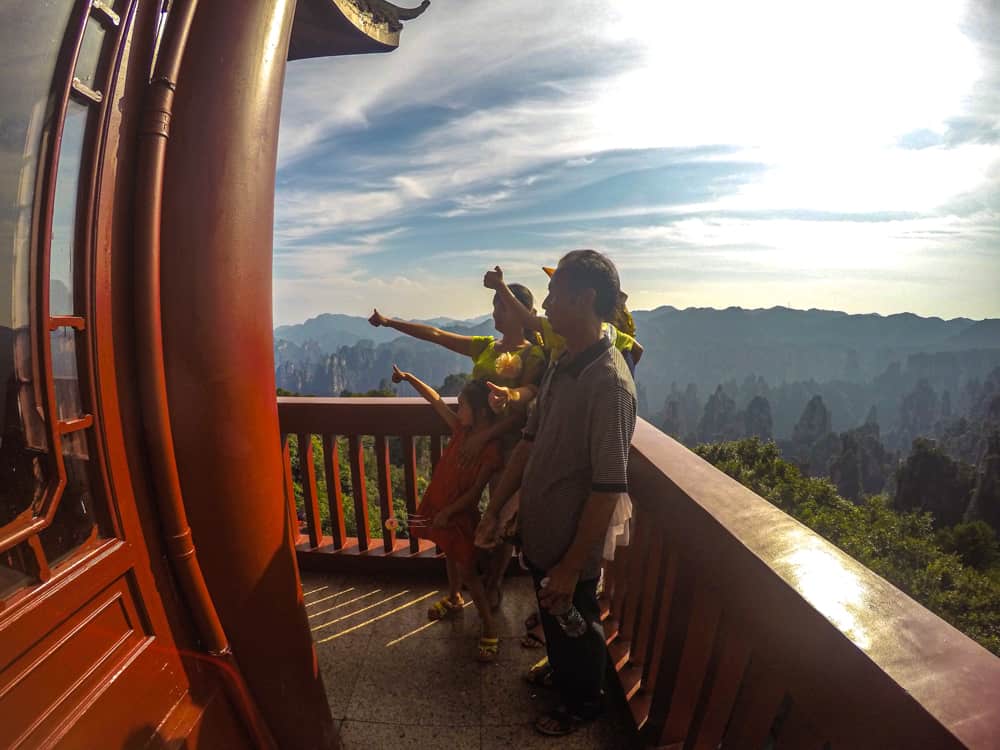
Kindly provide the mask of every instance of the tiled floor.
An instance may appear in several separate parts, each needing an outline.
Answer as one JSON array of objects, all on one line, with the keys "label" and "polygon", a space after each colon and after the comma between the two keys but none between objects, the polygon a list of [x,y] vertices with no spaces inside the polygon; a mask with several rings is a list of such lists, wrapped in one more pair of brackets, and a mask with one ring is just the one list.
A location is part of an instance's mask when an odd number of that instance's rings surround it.
[{"label": "tiled floor", "polygon": [[524,682],[521,675],[545,653],[520,647],[523,620],[533,609],[534,596],[528,578],[509,578],[500,618],[502,641],[499,661],[485,666],[474,661],[480,621],[471,604],[454,620],[429,624],[425,609],[443,594],[444,580],[423,581],[353,575],[325,575],[303,572],[303,590],[331,709],[340,729],[343,747],[347,750],[390,748],[442,748],[494,750],[582,749],[621,750],[640,747],[625,706],[612,698],[606,717],[568,737],[557,739],[539,736],[532,727],[537,714],[553,705],[554,697],[545,691],[537,692]]}]

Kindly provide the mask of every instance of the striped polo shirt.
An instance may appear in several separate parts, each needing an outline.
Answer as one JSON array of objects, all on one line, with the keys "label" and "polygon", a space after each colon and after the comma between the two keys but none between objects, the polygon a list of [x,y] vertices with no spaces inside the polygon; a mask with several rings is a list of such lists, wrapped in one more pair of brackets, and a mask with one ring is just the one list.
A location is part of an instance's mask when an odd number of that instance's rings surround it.
[{"label": "striped polo shirt", "polygon": [[[585,505],[591,492],[627,492],[627,464],[629,448],[636,421],[636,389],[625,361],[605,336],[575,357],[564,356],[551,364],[545,374],[522,437],[533,444],[521,485],[519,520],[524,555],[534,566],[547,570],[560,561],[572,543]],[[581,575],[581,581],[598,576],[604,540],[603,536],[595,542]]]}]

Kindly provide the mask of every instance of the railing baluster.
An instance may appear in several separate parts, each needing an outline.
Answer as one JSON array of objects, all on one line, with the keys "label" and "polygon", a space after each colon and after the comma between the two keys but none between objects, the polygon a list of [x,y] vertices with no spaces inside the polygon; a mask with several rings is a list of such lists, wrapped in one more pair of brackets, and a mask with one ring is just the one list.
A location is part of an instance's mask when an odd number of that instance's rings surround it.
[{"label": "railing baluster", "polygon": [[293,546],[298,544],[301,535],[296,506],[292,470],[290,447],[291,435],[286,433],[281,435],[284,468],[286,503],[289,516],[290,530]]},{"label": "railing baluster", "polygon": [[721,611],[718,599],[712,591],[703,586],[697,588],[694,595],[694,602],[686,635],[675,687],[672,691],[667,716],[660,738],[661,745],[681,742],[688,736],[706,677]]},{"label": "railing baluster", "polygon": [[801,709],[793,704],[790,712],[779,728],[775,750],[820,750],[824,744],[823,739]]},{"label": "railing baluster", "polygon": [[311,434],[298,433],[297,437],[299,449],[300,465],[302,473],[303,496],[305,513],[308,526],[307,530],[310,546],[315,549],[322,545],[322,530],[318,500],[318,494],[315,473],[314,452]]},{"label": "railing baluster", "polygon": [[645,568],[643,553],[652,530],[645,522],[645,518],[639,517],[636,522],[636,537],[633,551],[630,556],[627,575],[627,590],[625,594],[620,625],[620,637],[631,644],[640,600],[642,579]]},{"label": "railing baluster", "polygon": [[[646,596],[647,588],[651,585],[655,586],[661,572],[658,567],[649,564],[650,548],[653,543],[653,535],[644,517],[636,523],[637,533],[632,543],[635,547],[628,575],[629,589],[626,595],[620,630],[621,644],[618,648],[613,648],[611,652],[615,658],[624,694],[630,701],[639,688],[643,670],[641,656],[636,653],[637,639],[641,630],[643,619],[651,617],[649,611],[652,607],[653,598]],[[623,663],[619,660],[625,653],[627,647],[627,662]]]},{"label": "railing baluster", "polygon": [[[432,475],[441,457],[442,451],[442,436],[438,434],[430,436],[431,467]],[[439,546],[435,545],[435,554],[439,555],[443,553],[442,549]]]},{"label": "railing baluster", "polygon": [[324,452],[324,467],[332,531],[333,549],[340,550],[344,547],[346,536],[343,507],[342,489],[340,479],[339,451],[336,436],[324,435],[322,439]]},{"label": "railing baluster", "polygon": [[765,664],[753,653],[737,698],[733,712],[726,730],[723,742],[724,747],[741,747],[755,748],[763,746],[785,694],[785,690],[774,664]]},{"label": "railing baluster", "polygon": [[[405,501],[408,520],[416,513],[418,499],[417,486],[417,461],[415,441],[412,435],[402,436],[402,444],[406,492]],[[409,547],[411,554],[419,553],[419,541],[408,527]]]},{"label": "railing baluster", "polygon": [[358,547],[360,551],[367,551],[369,547],[369,528],[368,501],[364,467],[363,443],[360,436],[352,434],[349,438],[351,473],[352,477],[352,492],[355,509],[356,531]]},{"label": "railing baluster", "polygon": [[627,572],[629,568],[629,562],[633,555],[634,545],[617,550],[615,559],[612,564],[612,574],[613,590],[611,595],[609,616],[606,620],[605,630],[610,640],[620,638],[621,629],[620,627],[625,595],[628,589],[628,583]]},{"label": "railing baluster", "polygon": [[703,688],[704,696],[696,711],[692,724],[691,736],[695,740],[691,750],[715,750],[719,747],[734,706],[748,661],[749,652],[746,640],[731,621],[723,615],[717,634],[713,657],[714,664],[709,666],[709,681]]},{"label": "railing baluster", "polygon": [[665,555],[663,539],[650,535],[650,540],[644,556],[646,564],[646,574],[641,596],[639,615],[630,651],[630,663],[643,667],[643,674],[648,673],[648,661],[649,647],[658,617],[662,616],[659,592],[664,584],[663,579],[665,571],[662,562]]},{"label": "railing baluster", "polygon": [[656,669],[647,723],[644,730],[656,745],[665,724],[678,682],[685,641],[690,625],[695,589],[694,573],[689,570],[681,570],[679,564],[674,573],[672,591],[668,609],[666,610],[668,622],[661,645],[658,665]]},{"label": "railing baluster", "polygon": [[676,553],[666,552],[662,580],[659,586],[659,597],[658,612],[652,652],[646,663],[642,680],[645,690],[651,692],[655,689],[670,621],[670,611],[676,579],[679,557]]},{"label": "railing baluster", "polygon": [[378,478],[379,503],[381,518],[381,526],[384,551],[388,554],[393,551],[396,537],[395,531],[386,527],[386,521],[394,517],[389,456],[386,437],[378,434],[374,439]]}]

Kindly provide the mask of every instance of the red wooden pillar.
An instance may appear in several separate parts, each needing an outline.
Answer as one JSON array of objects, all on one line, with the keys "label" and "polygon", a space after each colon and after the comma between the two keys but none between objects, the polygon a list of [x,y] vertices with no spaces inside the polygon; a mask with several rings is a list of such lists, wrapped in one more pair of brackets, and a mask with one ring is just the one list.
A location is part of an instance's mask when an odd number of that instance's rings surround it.
[{"label": "red wooden pillar", "polygon": [[298,579],[285,506],[272,351],[272,237],[277,138],[281,96],[295,0],[215,0],[199,3],[178,80],[171,133],[167,148],[162,217],[162,310],[168,398],[182,492],[205,577],[240,667],[279,745],[288,748],[335,748],[337,740],[299,592]]}]

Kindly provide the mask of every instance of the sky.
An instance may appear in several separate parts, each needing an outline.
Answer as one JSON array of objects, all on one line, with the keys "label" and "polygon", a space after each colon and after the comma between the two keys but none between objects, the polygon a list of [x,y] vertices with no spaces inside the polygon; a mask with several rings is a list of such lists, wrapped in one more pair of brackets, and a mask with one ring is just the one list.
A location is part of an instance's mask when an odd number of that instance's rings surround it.
[{"label": "sky", "polygon": [[422,17],[407,23],[393,53],[297,61],[288,65],[280,128],[274,235],[274,324],[295,323],[324,312],[369,314],[373,306],[391,316],[468,318],[490,312],[491,293],[480,284],[484,271],[500,263],[508,280],[527,284],[541,301],[547,281],[540,268],[574,247],[594,247],[615,260],[631,307],[787,307],[970,318],[1000,317],[1000,5],[995,0],[802,2],[798,0],[677,3],[664,0],[434,0]]}]

